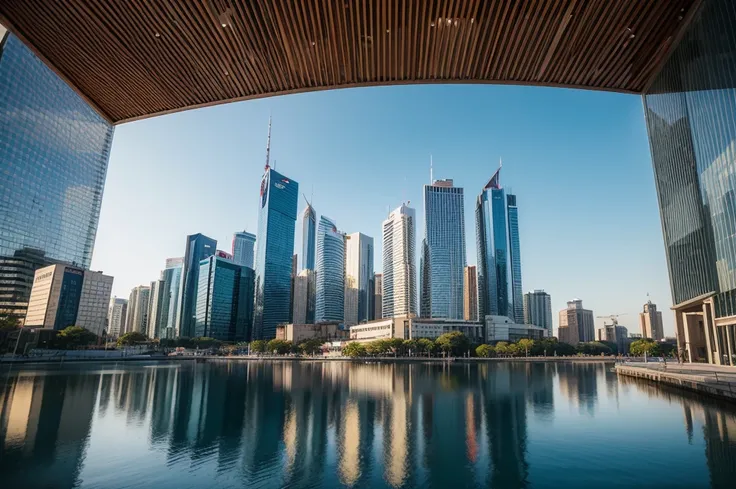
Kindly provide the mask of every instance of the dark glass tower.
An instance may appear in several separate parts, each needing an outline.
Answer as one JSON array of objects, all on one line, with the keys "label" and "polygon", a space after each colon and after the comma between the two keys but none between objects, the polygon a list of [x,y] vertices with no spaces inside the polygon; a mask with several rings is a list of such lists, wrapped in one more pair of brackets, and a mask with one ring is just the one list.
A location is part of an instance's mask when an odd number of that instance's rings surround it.
[{"label": "dark glass tower", "polygon": [[316,213],[310,202],[304,210],[303,218],[302,269],[315,270],[316,236]]},{"label": "dark glass tower", "polygon": [[176,337],[192,337],[196,334],[194,330],[195,320],[197,293],[199,278],[200,262],[216,253],[217,241],[201,234],[186,236],[186,249],[181,273],[179,299],[179,313],[177,318]]},{"label": "dark glass tower", "polygon": [[516,195],[511,194],[507,194],[507,205],[509,248],[510,255],[509,260],[511,265],[510,269],[511,281],[511,305],[509,315],[517,324],[524,324],[524,317],[522,283],[519,230],[518,211]]},{"label": "dark glass tower", "polygon": [[275,338],[276,326],[289,320],[291,289],[292,260],[294,247],[294,238],[298,199],[298,183],[275,171],[267,165],[261,183],[259,206],[258,238],[256,247],[255,280],[255,303],[254,307],[253,336],[256,340]]},{"label": "dark glass tower", "polygon": [[0,161],[0,311],[23,316],[26,310],[35,270],[52,263],[65,263],[89,269],[96,234],[113,132],[113,128],[13,35],[0,33]]},{"label": "dark glass tower", "polygon": [[344,321],[345,279],[345,235],[337,230],[335,222],[323,215],[320,219],[317,238],[316,303],[315,322],[327,321]]}]

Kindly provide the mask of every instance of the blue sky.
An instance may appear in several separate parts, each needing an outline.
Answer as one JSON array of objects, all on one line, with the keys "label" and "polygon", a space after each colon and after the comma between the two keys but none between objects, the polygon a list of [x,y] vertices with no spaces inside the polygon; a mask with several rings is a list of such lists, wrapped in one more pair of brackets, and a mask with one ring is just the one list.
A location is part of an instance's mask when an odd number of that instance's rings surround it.
[{"label": "blue sky", "polygon": [[[418,211],[417,246],[423,234],[422,185],[429,181],[429,157],[433,154],[435,178],[451,178],[465,190],[465,218],[468,264],[476,264],[474,216],[475,197],[503,158],[501,184],[518,195],[524,292],[540,287],[551,293],[554,319],[567,300],[578,297],[597,315],[628,313],[619,320],[633,332],[639,332],[638,313],[649,294],[664,312],[665,334],[673,335],[671,304],[662,235],[641,101],[639,96],[565,89],[478,85],[421,85],[350,89],[301,94],[217,106],[125,124],[116,128],[92,267],[115,276],[114,295],[127,297],[132,287],[156,279],[167,257],[183,256],[185,236],[199,231],[218,240],[219,248],[229,250],[233,231],[245,229],[256,233],[259,185],[263,169],[268,117],[273,114],[272,160],[278,171],[299,182],[301,191],[313,196],[316,212],[333,218],[343,232],[362,232],[374,238],[376,245],[376,271],[380,271],[382,247],[380,241],[381,223],[389,211],[408,199]],[[300,252],[301,227],[297,220],[296,249]]]}]

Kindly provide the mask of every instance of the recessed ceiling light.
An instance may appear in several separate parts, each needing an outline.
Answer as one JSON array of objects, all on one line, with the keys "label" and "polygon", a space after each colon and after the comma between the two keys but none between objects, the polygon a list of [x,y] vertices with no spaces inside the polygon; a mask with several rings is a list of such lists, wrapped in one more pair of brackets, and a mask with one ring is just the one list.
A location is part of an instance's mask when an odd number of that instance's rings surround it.
[{"label": "recessed ceiling light", "polygon": [[160,38],[160,33],[157,32],[153,35],[157,38]]}]

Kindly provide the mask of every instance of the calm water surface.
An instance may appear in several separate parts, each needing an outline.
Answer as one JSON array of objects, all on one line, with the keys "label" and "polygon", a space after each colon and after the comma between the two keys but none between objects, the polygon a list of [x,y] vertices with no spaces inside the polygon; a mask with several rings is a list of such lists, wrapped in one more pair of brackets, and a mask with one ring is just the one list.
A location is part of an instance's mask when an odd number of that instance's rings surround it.
[{"label": "calm water surface", "polygon": [[736,408],[635,380],[618,379],[605,364],[567,364],[399,365],[332,363],[250,363],[72,366],[43,369],[0,370],[0,488],[276,488],[397,487],[446,488],[481,487],[500,488],[736,488]]}]

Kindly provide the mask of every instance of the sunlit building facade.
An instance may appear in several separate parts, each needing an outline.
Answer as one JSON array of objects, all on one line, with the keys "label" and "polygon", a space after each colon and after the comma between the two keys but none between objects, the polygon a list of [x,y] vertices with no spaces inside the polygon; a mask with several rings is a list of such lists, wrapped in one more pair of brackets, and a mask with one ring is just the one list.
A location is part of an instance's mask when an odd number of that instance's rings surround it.
[{"label": "sunlit building facade", "polygon": [[254,254],[256,238],[256,235],[244,231],[242,232],[238,232],[233,235],[232,252],[233,260],[236,264],[248,267],[252,269],[254,266]]},{"label": "sunlit building facade", "polygon": [[510,292],[511,302],[509,309],[509,316],[518,323],[524,323],[523,309],[521,260],[518,211],[516,195],[512,194],[507,194],[507,206],[508,228],[510,275],[511,280],[510,282],[511,288]]},{"label": "sunlit building facade", "polygon": [[504,189],[500,186],[500,167],[484,187],[476,201],[476,225],[478,281],[478,305],[480,318],[490,315],[508,316],[511,307],[509,281],[510,277],[507,226],[506,197]]},{"label": "sunlit building facade", "polygon": [[179,337],[193,337],[196,311],[197,292],[199,281],[200,262],[216,253],[217,241],[202,234],[198,234],[187,236],[185,246],[185,254],[182,264],[182,269],[179,284],[178,311],[174,336]]},{"label": "sunlit building facade", "polygon": [[332,321],[343,321],[345,310],[344,302],[345,298],[345,235],[337,229],[335,222],[325,216],[321,216],[317,230],[316,263],[316,299],[315,322]]},{"label": "sunlit building facade", "polygon": [[398,316],[416,315],[417,309],[416,262],[415,254],[416,216],[414,209],[403,204],[390,213],[388,218],[383,223],[383,267],[382,282],[383,298],[382,317],[387,318]]},{"label": "sunlit building facade", "polygon": [[524,324],[531,324],[545,328],[548,332],[548,336],[552,336],[553,326],[553,321],[551,303],[551,296],[543,290],[539,289],[524,294],[523,299],[523,310]]},{"label": "sunlit building facade", "polygon": [[370,320],[373,314],[373,295],[372,283],[374,272],[373,260],[374,248],[373,238],[360,233],[353,233],[345,236],[345,315],[344,319],[347,326]]}]

